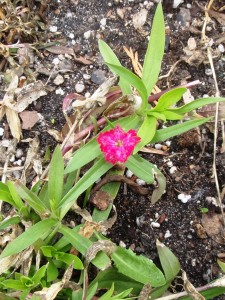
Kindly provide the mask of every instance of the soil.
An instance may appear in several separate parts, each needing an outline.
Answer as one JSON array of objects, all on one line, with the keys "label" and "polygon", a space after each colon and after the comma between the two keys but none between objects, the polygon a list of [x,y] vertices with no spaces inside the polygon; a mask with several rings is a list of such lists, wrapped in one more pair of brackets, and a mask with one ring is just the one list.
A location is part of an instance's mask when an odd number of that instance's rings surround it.
[{"label": "soil", "polygon": [[[198,131],[194,130],[182,136],[174,138],[161,144],[166,150],[167,156],[152,154],[141,154],[147,159],[158,166],[167,179],[167,187],[166,192],[156,204],[152,205],[150,201],[151,189],[148,196],[142,196],[124,188],[123,183],[120,192],[115,201],[118,217],[116,222],[108,235],[114,242],[122,244],[133,249],[136,253],[143,254],[157,262],[156,241],[158,239],[171,249],[178,258],[190,281],[196,286],[201,286],[219,277],[221,273],[216,261],[218,253],[224,253],[224,240],[217,240],[215,236],[205,232],[201,224],[204,217],[201,208],[208,208],[208,215],[220,214],[218,208],[210,202],[217,197],[215,181],[212,175],[213,153],[213,143],[214,135],[207,126],[203,126]],[[137,52],[142,63],[148,42],[146,33],[150,31],[152,18],[157,4],[153,1],[123,0],[110,0],[106,1],[92,0],[62,0],[50,2],[47,9],[42,15],[49,28],[48,37],[51,41],[64,39],[67,46],[74,49],[77,56],[93,61],[91,64],[78,63],[72,56],[63,54],[56,55],[45,50],[41,51],[42,55],[36,58],[34,69],[41,64],[52,70],[54,59],[64,60],[70,70],[66,72],[60,72],[64,79],[63,83],[57,87],[54,83],[55,74],[50,77],[40,73],[37,78],[52,87],[52,91],[46,96],[42,97],[33,105],[29,106],[29,110],[36,110],[41,114],[43,119],[30,130],[23,130],[24,139],[38,135],[40,142],[40,152],[42,156],[48,146],[53,150],[58,141],[46,131],[50,129],[61,130],[66,122],[62,110],[63,97],[77,90],[76,83],[84,84],[84,89],[81,94],[92,93],[110,74],[99,53],[97,42],[98,38],[104,39],[116,53],[123,64],[131,68],[131,63],[123,49],[123,45]],[[195,98],[207,95],[211,96],[215,95],[214,81],[205,55],[206,51],[201,43],[201,31],[204,18],[204,12],[201,7],[205,5],[206,1],[188,1],[181,3],[177,8],[173,8],[172,1],[163,1],[164,12],[167,29],[167,42],[160,76],[165,75],[178,60],[182,59],[175,68],[171,76],[161,79],[157,85],[161,90],[199,79],[202,83],[191,88],[191,93]],[[225,97],[225,65],[224,54],[217,50],[219,45],[225,46],[224,39],[225,23],[218,22],[213,17],[207,28],[207,34],[215,43],[211,46],[216,53],[214,63],[221,95]],[[220,152],[222,146],[221,129],[219,130],[217,145],[217,167],[219,183],[221,190],[225,183],[225,154]],[[204,57],[201,63],[198,59],[190,62],[183,51],[190,37],[194,38]],[[131,17],[142,9],[146,9],[148,13],[147,20],[139,31],[134,28]],[[187,203],[183,203],[177,198],[181,194],[192,197]],[[26,144],[20,142],[17,147],[22,148],[25,155],[28,149]],[[5,130],[3,139],[11,136],[7,132],[7,125],[5,120],[3,126]],[[222,2],[214,1],[215,8],[222,7]],[[56,26],[57,33],[51,32],[52,26]],[[155,221],[161,227],[154,227]],[[170,169],[176,166],[175,172]]]}]

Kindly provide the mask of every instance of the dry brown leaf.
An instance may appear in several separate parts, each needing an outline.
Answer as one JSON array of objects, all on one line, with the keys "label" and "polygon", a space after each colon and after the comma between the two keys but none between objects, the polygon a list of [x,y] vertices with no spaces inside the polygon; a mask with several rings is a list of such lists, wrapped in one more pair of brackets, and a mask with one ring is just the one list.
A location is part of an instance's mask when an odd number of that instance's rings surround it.
[{"label": "dry brown leaf", "polygon": [[65,54],[74,55],[74,50],[71,48],[69,48],[65,46],[52,46],[48,47],[45,49],[51,53],[59,55],[61,54]]},{"label": "dry brown leaf", "polygon": [[16,103],[14,106],[14,110],[18,112],[21,112],[25,110],[30,104],[38,99],[42,96],[43,96],[47,95],[46,88],[40,80],[33,83],[29,84],[20,89],[15,92],[18,94]]},{"label": "dry brown leaf", "polygon": [[202,296],[191,283],[188,279],[185,271],[183,271],[182,274],[182,278],[184,282],[184,288],[188,295],[194,300],[205,300],[205,297]]},{"label": "dry brown leaf", "polygon": [[22,136],[21,126],[18,114],[13,109],[6,107],[5,110],[6,115],[7,119],[10,129],[12,136],[18,140],[20,140],[20,139]]},{"label": "dry brown leaf", "polygon": [[62,142],[63,141],[62,136],[60,132],[54,129],[48,129],[47,131],[49,135],[52,135],[50,136],[54,137],[54,139],[58,142]]},{"label": "dry brown leaf", "polygon": [[[216,104],[208,104],[210,105],[206,105],[199,109],[198,110],[198,114],[202,115],[204,117],[214,117],[216,112]],[[218,117],[218,121],[222,121],[225,120],[225,102],[220,102],[222,103],[219,103]],[[211,121],[215,122],[212,120],[211,120]]]},{"label": "dry brown leaf", "polygon": [[40,117],[38,113],[36,112],[38,111],[24,111],[19,114],[19,115],[22,121],[22,129],[29,130],[40,120]]},{"label": "dry brown leaf", "polygon": [[213,213],[206,213],[208,214],[203,214],[201,222],[207,234],[216,242],[220,244],[225,244],[225,235],[223,223],[221,214]]}]

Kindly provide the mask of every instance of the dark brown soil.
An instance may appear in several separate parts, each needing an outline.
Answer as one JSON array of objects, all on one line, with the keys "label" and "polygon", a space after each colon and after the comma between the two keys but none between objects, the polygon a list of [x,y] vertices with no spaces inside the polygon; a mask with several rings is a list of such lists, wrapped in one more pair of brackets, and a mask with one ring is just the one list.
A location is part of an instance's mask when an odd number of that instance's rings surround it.
[{"label": "dark brown soil", "polygon": [[[213,135],[207,127],[201,127],[200,132],[205,147],[201,148],[196,135],[200,134],[192,131],[188,136],[178,137],[171,140],[171,145],[167,148],[168,156],[163,156],[154,154],[142,154],[145,158],[157,165],[167,179],[167,189],[161,200],[154,205],[150,203],[151,192],[148,197],[138,195],[129,190],[125,194],[123,185],[115,202],[118,215],[117,221],[109,233],[109,237],[116,243],[125,243],[126,247],[130,247],[137,253],[141,253],[152,259],[157,261],[156,239],[160,240],[172,250],[177,257],[192,283],[196,286],[201,286],[221,275],[216,260],[217,254],[224,251],[224,244],[219,244],[207,235],[201,238],[195,224],[201,224],[202,213],[200,208],[208,208],[210,213],[215,212],[215,207],[207,202],[207,197],[217,197],[215,183],[212,177],[213,149]],[[56,87],[53,82],[54,77],[49,81],[49,85],[54,87],[54,91],[38,101],[38,105],[31,108],[39,111],[44,116],[44,123],[37,125],[30,131],[23,131],[24,137],[32,137],[37,133],[40,139],[42,154],[49,145],[53,150],[57,141],[47,133],[47,128],[61,130],[65,122],[62,110],[62,100],[68,94],[75,91],[76,82],[84,83],[85,88],[82,94],[91,93],[100,85],[91,79],[84,79],[83,75],[88,73],[92,76],[94,71],[103,70],[105,79],[109,77],[110,73],[104,64],[98,50],[97,39],[102,38],[111,46],[125,66],[132,66],[121,46],[132,47],[133,51],[137,51],[142,62],[147,45],[148,39],[135,29],[132,22],[132,15],[138,12],[142,7],[149,10],[147,21],[143,27],[143,31],[149,32],[152,18],[156,4],[149,1],[127,0],[122,1],[116,0],[105,1],[93,0],[62,0],[50,2],[48,9],[46,19],[50,26],[57,26],[57,39],[64,38],[68,46],[74,48],[77,55],[93,60],[93,64],[87,65],[75,62],[70,56],[66,58],[71,66],[71,72],[65,74],[65,82],[59,87],[64,91],[64,95],[55,94]],[[183,48],[187,46],[187,42],[190,37],[194,37],[200,49],[201,29],[204,13],[198,5],[204,6],[207,1],[195,1],[187,0],[174,10],[170,1],[163,1],[166,24],[169,28],[167,38],[166,52],[163,60],[161,75],[166,74],[174,63],[184,56]],[[195,80],[199,80],[203,83],[191,89],[192,95],[197,98],[206,94],[210,96],[215,94],[214,82],[212,76],[206,75],[206,70],[211,68],[206,62],[199,64],[195,63],[189,64],[183,60],[177,66],[172,75],[158,82],[159,88],[164,89]],[[218,79],[221,95],[225,97],[225,63],[223,55],[215,58],[215,68]],[[217,166],[220,188],[225,185],[225,155],[219,152],[222,141],[218,139]],[[213,22],[208,26],[212,29],[206,33],[214,39],[213,49],[217,49],[218,45],[217,41],[224,32],[224,27],[213,18]],[[52,66],[52,60],[58,56],[46,52],[44,57],[37,59],[38,63]],[[182,193],[192,196],[188,203],[182,203],[177,196]],[[177,169],[176,173],[170,174],[171,165],[167,166],[169,160]],[[185,20],[184,11],[189,16],[186,20],[193,26],[185,26]],[[46,82],[48,77],[40,73],[39,78]],[[160,222],[160,228],[152,227],[154,221]],[[88,30],[92,32],[89,38],[83,37]],[[102,26],[100,21],[106,17],[106,25]],[[168,230],[172,236],[165,238],[165,234]],[[119,15],[118,10],[124,13],[123,19]],[[53,41],[55,36],[49,32],[49,36]],[[222,6],[221,1],[215,3]],[[54,125],[50,122],[54,118]]]}]

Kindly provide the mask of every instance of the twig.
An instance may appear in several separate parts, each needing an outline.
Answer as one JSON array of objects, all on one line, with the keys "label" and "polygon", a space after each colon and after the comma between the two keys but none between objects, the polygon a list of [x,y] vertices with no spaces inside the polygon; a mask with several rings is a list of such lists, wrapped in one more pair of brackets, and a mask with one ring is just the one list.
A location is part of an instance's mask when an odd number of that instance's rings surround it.
[{"label": "twig", "polygon": [[[224,228],[225,228],[225,218],[223,210],[222,200],[220,190],[216,166],[216,151],[217,145],[218,125],[218,120],[219,102],[217,102],[216,105],[215,117],[214,130],[214,138],[213,165],[213,172],[212,176],[214,177],[215,181],[218,199],[221,211],[222,220]],[[216,93],[216,97],[220,97],[220,93],[218,85],[217,78],[212,57],[211,48],[209,44],[209,38],[205,35],[206,26],[210,18],[209,17],[209,11],[214,1],[215,0],[210,0],[209,3],[205,9],[205,19],[202,30],[202,40],[205,44],[207,49],[207,54],[210,65],[212,71],[214,82]]]}]

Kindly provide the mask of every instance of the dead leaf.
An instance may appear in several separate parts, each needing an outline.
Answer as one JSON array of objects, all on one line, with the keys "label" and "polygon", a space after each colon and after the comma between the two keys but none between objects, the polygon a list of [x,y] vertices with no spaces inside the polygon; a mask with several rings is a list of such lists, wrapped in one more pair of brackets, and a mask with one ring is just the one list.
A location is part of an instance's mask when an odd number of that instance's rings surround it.
[{"label": "dead leaf", "polygon": [[225,15],[224,13],[220,13],[210,9],[209,11],[209,15],[214,18],[215,18],[215,20],[221,24],[223,26],[225,26]]},{"label": "dead leaf", "polygon": [[16,112],[21,112],[25,110],[30,104],[38,99],[42,96],[43,96],[47,95],[46,88],[40,80],[35,82],[34,82],[25,86],[21,89],[17,90],[16,94],[17,93],[18,94],[17,98],[17,102],[14,106],[14,110],[18,111]]},{"label": "dead leaf", "polygon": [[24,111],[19,114],[19,115],[22,120],[22,129],[28,130],[32,130],[31,129],[40,119],[40,117],[38,113],[36,112],[38,111]]},{"label": "dead leaf", "polygon": [[12,136],[18,140],[20,140],[20,139],[22,136],[21,126],[18,114],[13,109],[6,107],[5,110],[5,112]]},{"label": "dead leaf", "polygon": [[139,12],[133,15],[133,24],[135,29],[141,28],[145,23],[147,18],[148,11],[145,9],[141,9]]},{"label": "dead leaf", "polygon": [[65,46],[49,46],[51,47],[45,47],[47,48],[45,49],[51,53],[59,55],[61,54],[65,54],[74,55],[74,50],[71,48],[69,48]]},{"label": "dead leaf", "polygon": [[194,224],[194,226],[193,226],[195,230],[195,231],[199,238],[203,239],[207,238],[207,236],[206,232],[204,228],[201,224]]},{"label": "dead leaf", "polygon": [[[199,114],[204,117],[214,117],[216,112],[216,104],[208,104],[210,105],[206,105],[199,109],[198,110],[198,114]],[[225,120],[225,102],[221,102],[220,104],[219,102],[218,117],[218,121],[222,121]],[[214,122],[212,118],[211,122]],[[207,99],[206,100],[207,102]]]},{"label": "dead leaf", "polygon": [[217,243],[225,245],[225,235],[223,223],[221,214],[213,213],[206,213],[208,214],[203,214],[201,222],[207,234]]},{"label": "dead leaf", "polygon": [[84,57],[80,56],[81,57],[78,57],[74,55],[74,59],[75,61],[85,65],[89,65],[93,63],[93,61]]},{"label": "dead leaf", "polygon": [[48,128],[47,133],[53,137],[54,137],[54,138],[57,142],[61,142],[63,141],[62,134],[58,131],[54,129],[49,129]]},{"label": "dead leaf", "polygon": [[188,279],[185,271],[183,271],[182,274],[182,278],[184,282],[184,288],[188,295],[194,300],[205,300],[205,297],[202,296],[191,283]]}]

